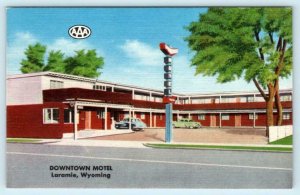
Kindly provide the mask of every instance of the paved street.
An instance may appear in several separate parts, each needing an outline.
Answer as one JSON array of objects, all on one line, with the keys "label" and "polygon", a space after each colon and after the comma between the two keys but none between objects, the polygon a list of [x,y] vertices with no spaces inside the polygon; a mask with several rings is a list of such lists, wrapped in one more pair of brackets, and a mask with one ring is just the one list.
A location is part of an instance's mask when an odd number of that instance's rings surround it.
[{"label": "paved street", "polygon": [[[173,128],[173,141],[176,142],[211,143],[241,144],[267,144],[268,142],[266,135],[265,137],[266,132],[264,128],[225,128],[227,127],[220,128],[210,128],[204,127],[199,129],[195,129]],[[96,137],[87,139],[92,140],[116,140],[129,141],[164,142],[165,136],[165,129],[161,128],[155,128],[151,129],[147,128],[142,131],[138,131],[138,132],[115,135]]]},{"label": "paved street", "polygon": [[[237,151],[195,150],[186,150],[178,149],[174,150],[145,148],[133,148],[87,147],[64,146],[40,144],[7,144],[7,181],[8,187],[71,187],[75,188],[82,187],[121,188],[288,188],[292,187],[292,153],[255,152]],[[76,170],[66,171],[50,170],[50,168],[58,169],[58,166],[72,166],[75,170],[77,166],[82,166],[91,167],[91,170]],[[61,177],[61,174],[68,174],[74,177]],[[86,174],[95,174],[88,179]],[[95,166],[97,170],[92,170]]]}]

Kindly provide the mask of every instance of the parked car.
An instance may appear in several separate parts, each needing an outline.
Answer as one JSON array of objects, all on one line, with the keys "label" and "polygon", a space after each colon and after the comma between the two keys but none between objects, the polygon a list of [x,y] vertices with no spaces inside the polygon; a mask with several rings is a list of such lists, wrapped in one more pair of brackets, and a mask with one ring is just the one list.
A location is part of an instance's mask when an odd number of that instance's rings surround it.
[{"label": "parked car", "polygon": [[[137,118],[131,118],[131,129],[135,131],[139,131],[142,130],[148,126],[144,123],[144,122]],[[115,127],[117,129],[129,129],[129,118],[125,118],[119,122],[116,122]]]},{"label": "parked car", "polygon": [[178,121],[173,121],[173,127],[178,128],[199,128],[201,127],[201,123],[193,121],[192,119],[185,118],[181,118],[183,119],[179,119]]}]

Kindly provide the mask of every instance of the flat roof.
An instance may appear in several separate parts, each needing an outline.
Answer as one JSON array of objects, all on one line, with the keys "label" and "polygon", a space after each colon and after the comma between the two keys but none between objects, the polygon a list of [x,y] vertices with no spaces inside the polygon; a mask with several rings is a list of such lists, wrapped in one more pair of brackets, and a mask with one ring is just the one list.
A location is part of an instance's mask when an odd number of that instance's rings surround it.
[{"label": "flat roof", "polygon": [[[140,90],[140,92],[149,93],[154,93],[163,94],[163,91],[161,90],[147,88],[134,85],[123,84],[114,82],[106,81],[98,79],[89,78],[81,76],[72,75],[60,73],[53,72],[49,71],[32,73],[21,74],[7,75],[7,79],[13,79],[30,77],[43,76],[50,76],[62,78],[75,80],[88,82],[95,83],[99,83],[131,90]],[[204,97],[208,97],[225,96],[246,95],[261,94],[257,91],[230,91],[226,92],[222,92],[200,93],[174,93],[174,96],[181,96],[181,98],[187,98],[200,97],[198,96]],[[292,89],[283,89],[282,88],[281,93],[292,93]]]}]

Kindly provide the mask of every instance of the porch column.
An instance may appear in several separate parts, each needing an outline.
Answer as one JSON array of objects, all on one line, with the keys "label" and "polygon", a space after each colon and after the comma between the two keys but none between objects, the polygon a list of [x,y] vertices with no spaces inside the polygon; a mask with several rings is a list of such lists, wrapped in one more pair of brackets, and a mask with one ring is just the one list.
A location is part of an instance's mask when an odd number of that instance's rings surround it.
[{"label": "porch column", "polygon": [[222,124],[222,117],[221,119],[222,115],[223,114],[219,113],[219,125],[220,129],[222,126],[221,122]]},{"label": "porch column", "polygon": [[179,110],[177,113],[177,121],[179,121]]},{"label": "porch column", "polygon": [[112,86],[112,92],[114,92],[114,86]]},{"label": "porch column", "polygon": [[150,109],[150,127],[152,127],[152,111]]},{"label": "porch column", "polygon": [[188,104],[191,104],[191,99],[189,95],[188,100]]},{"label": "porch column", "polygon": [[256,125],[256,114],[257,113],[253,112],[253,129]]},{"label": "porch column", "polygon": [[188,113],[188,117],[190,120],[191,115],[192,114]]},{"label": "porch column", "polygon": [[104,112],[104,118],[105,120],[104,129],[107,130],[107,124],[108,120],[106,119],[108,119],[107,114],[107,107],[105,107]]},{"label": "porch column", "polygon": [[78,127],[77,129],[78,119],[77,115],[78,115],[77,111],[78,111],[77,107],[77,103],[75,101],[74,108],[74,140],[77,140],[78,136],[77,133]]},{"label": "porch column", "polygon": [[253,97],[253,101],[256,102],[256,95],[254,93]]}]

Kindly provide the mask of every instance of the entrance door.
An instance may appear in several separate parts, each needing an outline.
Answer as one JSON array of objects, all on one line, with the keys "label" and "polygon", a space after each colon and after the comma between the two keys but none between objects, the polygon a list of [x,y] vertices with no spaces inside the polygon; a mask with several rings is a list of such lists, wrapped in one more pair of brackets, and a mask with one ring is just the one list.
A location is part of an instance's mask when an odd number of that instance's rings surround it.
[{"label": "entrance door", "polygon": [[239,114],[235,115],[235,125],[236,127],[240,127],[241,125],[241,116],[242,115]]},{"label": "entrance door", "polygon": [[211,114],[210,119],[210,126],[212,127],[216,127],[216,115],[215,114]]},{"label": "entrance door", "polygon": [[85,129],[91,129],[91,111],[85,111]]}]

